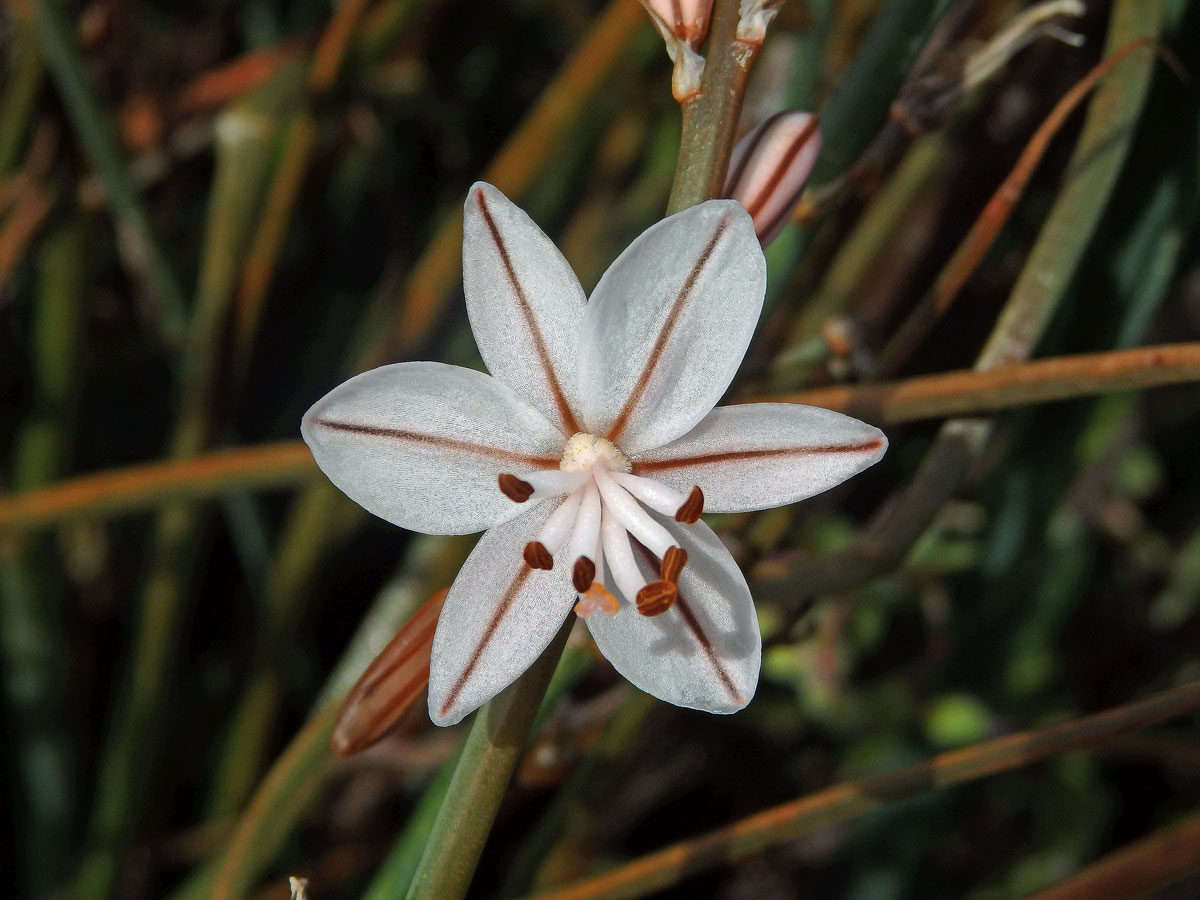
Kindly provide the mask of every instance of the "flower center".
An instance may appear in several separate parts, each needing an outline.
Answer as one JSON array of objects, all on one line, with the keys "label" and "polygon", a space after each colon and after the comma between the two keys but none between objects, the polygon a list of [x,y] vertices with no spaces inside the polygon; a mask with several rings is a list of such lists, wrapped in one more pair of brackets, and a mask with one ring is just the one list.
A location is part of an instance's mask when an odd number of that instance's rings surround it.
[{"label": "flower center", "polygon": [[630,473],[632,466],[626,456],[608,439],[581,432],[572,436],[565,445],[559,467],[563,472],[591,472],[594,467],[599,466],[615,471]]},{"label": "flower center", "polygon": [[[524,547],[524,561],[532,568],[551,570],[556,556],[564,547],[572,568],[572,584],[579,597],[575,611],[583,617],[598,611],[610,615],[620,611],[620,601],[605,585],[612,583],[647,617],[665,613],[678,599],[678,581],[688,557],[672,533],[650,514],[652,510],[683,524],[695,524],[703,510],[703,494],[698,486],[686,497],[664,484],[632,473],[631,461],[608,439],[580,432],[566,441],[558,470],[540,470],[520,477],[509,473],[499,475],[499,489],[515,503],[566,495],[556,510],[547,519],[536,538]],[[631,536],[644,551],[659,559],[658,578],[648,581],[636,561]]]}]

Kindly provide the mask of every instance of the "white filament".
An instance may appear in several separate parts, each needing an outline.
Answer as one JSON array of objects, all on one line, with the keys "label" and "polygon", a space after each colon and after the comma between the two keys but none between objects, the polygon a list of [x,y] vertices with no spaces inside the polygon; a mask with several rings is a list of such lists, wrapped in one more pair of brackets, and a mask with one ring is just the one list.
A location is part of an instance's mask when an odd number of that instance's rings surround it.
[{"label": "white filament", "polygon": [[599,544],[602,511],[600,496],[594,481],[590,480],[580,491],[581,501],[575,521],[568,550],[568,556],[572,564],[582,556],[591,557],[596,565],[598,578],[600,569],[600,560],[594,556]]},{"label": "white filament", "polygon": [[673,489],[659,482],[643,477],[621,472],[611,472],[611,478],[648,507],[660,513],[673,517],[688,499]]},{"label": "white filament", "polygon": [[574,490],[545,521],[538,535],[537,539],[553,557],[563,545],[572,531],[578,515],[581,500],[586,487],[579,487]]},{"label": "white filament", "polygon": [[534,500],[561,495],[573,491],[586,481],[589,475],[585,472],[552,470],[538,470],[531,473],[518,476],[533,487],[533,492],[530,499]]},{"label": "white filament", "polygon": [[618,588],[628,601],[632,602],[645,583],[634,559],[627,531],[617,519],[606,511],[602,518],[601,533],[606,564]]},{"label": "white filament", "polygon": [[665,528],[653,520],[631,495],[614,482],[607,472],[598,468],[593,474],[602,497],[606,513],[610,513],[620,524],[658,557],[662,558],[669,547],[676,546],[676,542]]}]

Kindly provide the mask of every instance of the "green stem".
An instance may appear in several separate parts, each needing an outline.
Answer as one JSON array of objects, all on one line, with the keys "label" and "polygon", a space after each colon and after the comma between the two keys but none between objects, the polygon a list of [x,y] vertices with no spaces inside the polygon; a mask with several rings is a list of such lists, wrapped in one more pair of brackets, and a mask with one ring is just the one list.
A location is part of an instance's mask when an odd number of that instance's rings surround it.
[{"label": "green stem", "polygon": [[716,0],[710,40],[700,94],[682,103],[682,137],[675,178],[667,210],[671,214],[715,197],[721,196],[744,97],[746,81],[758,48],[736,39],[739,0]]},{"label": "green stem", "polygon": [[403,832],[384,862],[376,872],[361,900],[393,900],[401,889],[406,889],[413,883],[420,866],[428,836],[436,821],[457,770],[462,748],[443,766],[433,780],[427,785],[415,807],[409,815]]},{"label": "green stem", "polygon": [[604,736],[575,769],[566,783],[560,787],[508,868],[499,896],[514,897],[566,879],[556,877],[563,866],[578,871],[594,853],[594,817],[602,814],[622,772],[626,771],[629,757],[651,714],[659,705],[657,699],[634,689],[626,695],[622,704],[607,723]]},{"label": "green stem", "polygon": [[408,894],[409,900],[451,900],[465,896],[490,830],[575,619],[573,615],[565,621],[558,634],[541,656],[514,685],[484,706],[476,716],[462,750],[451,784],[433,827],[419,867]]},{"label": "green stem", "polygon": [[[53,541],[48,535],[27,535],[0,542],[0,673],[6,730],[14,764],[13,795],[8,809],[15,817],[13,834],[19,837],[18,870],[26,897],[52,896],[67,866],[76,800],[78,768],[70,738],[69,662],[62,579],[55,563]],[[23,424],[14,451],[12,478],[19,488],[31,488],[51,481],[65,468],[71,446],[86,320],[85,287],[89,284],[87,268],[79,260],[86,259],[87,231],[74,219],[49,235],[38,258],[38,286],[32,342],[34,352],[36,392],[30,415]]]}]

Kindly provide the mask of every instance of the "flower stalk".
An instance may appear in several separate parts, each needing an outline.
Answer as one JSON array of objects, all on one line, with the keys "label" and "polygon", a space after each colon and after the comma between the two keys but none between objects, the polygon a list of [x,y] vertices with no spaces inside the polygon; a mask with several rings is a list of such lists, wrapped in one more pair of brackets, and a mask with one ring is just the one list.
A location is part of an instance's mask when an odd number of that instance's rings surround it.
[{"label": "flower stalk", "polygon": [[738,39],[737,35],[740,19],[738,0],[717,0],[713,16],[710,41],[700,90],[682,104],[682,137],[674,182],[666,213],[671,214],[721,195],[743,102],[747,78],[761,46]]},{"label": "flower stalk", "polygon": [[548,647],[519,680],[482,708],[471,725],[445,799],[432,828],[420,864],[407,896],[409,900],[450,900],[465,896],[497,811],[525,745],[534,720],[575,620],[569,615]]}]

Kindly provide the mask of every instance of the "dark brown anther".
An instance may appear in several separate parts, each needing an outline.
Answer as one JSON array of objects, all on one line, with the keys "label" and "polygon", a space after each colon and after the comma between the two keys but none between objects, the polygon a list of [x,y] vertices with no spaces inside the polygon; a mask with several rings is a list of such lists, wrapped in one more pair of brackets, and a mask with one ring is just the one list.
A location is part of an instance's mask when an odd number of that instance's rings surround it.
[{"label": "dark brown anther", "polygon": [[688,559],[687,552],[680,547],[674,546],[668,548],[663,557],[660,567],[660,580],[672,584],[677,584],[680,575]]},{"label": "dark brown anther", "polygon": [[511,474],[505,473],[498,476],[499,489],[511,500],[518,503],[523,503],[529,499],[534,490],[533,486]]},{"label": "dark brown anther", "polygon": [[587,557],[581,556],[574,563],[572,582],[576,592],[582,594],[590,588],[595,578],[596,570],[594,562]]},{"label": "dark brown anther", "polygon": [[538,541],[531,541],[525,546],[523,555],[526,563],[532,568],[536,569],[549,570],[553,569],[553,557],[544,545]]},{"label": "dark brown anther", "polygon": [[704,494],[698,486],[693,487],[688,497],[675,514],[675,521],[685,524],[693,524],[698,521],[703,511],[704,503]]},{"label": "dark brown anther", "polygon": [[649,583],[638,592],[636,598],[636,605],[640,614],[649,617],[657,616],[667,611],[674,603],[677,598],[678,590],[676,584],[662,580]]}]

